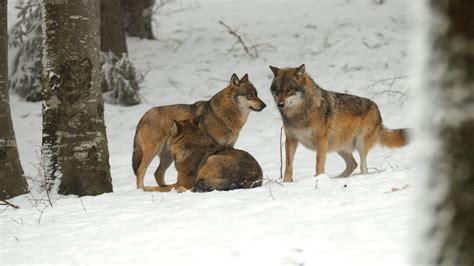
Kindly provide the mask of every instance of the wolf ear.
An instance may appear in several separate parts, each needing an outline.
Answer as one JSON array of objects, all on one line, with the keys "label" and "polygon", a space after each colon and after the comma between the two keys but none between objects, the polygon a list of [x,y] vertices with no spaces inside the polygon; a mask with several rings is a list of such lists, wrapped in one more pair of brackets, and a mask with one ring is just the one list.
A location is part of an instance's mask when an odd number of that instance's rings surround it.
[{"label": "wolf ear", "polygon": [[191,120],[191,125],[192,123],[195,127],[199,127],[200,122],[201,118],[201,116],[198,116]]},{"label": "wolf ear", "polygon": [[240,85],[240,81],[237,75],[235,73],[233,74],[232,75],[230,80],[230,84],[233,86],[238,87]]},{"label": "wolf ear", "polygon": [[181,131],[183,126],[182,122],[174,120],[173,119],[173,124],[171,130],[171,135],[174,136],[178,135]]},{"label": "wolf ear", "polygon": [[273,73],[275,77],[276,75],[277,77],[278,72],[280,69],[276,67],[270,65],[269,67]]},{"label": "wolf ear", "polygon": [[303,77],[303,76],[305,72],[305,64],[302,64],[300,67],[296,68],[295,72],[295,76],[299,77]]},{"label": "wolf ear", "polygon": [[241,79],[240,81],[242,82],[243,81],[248,82],[249,80],[247,72]]}]

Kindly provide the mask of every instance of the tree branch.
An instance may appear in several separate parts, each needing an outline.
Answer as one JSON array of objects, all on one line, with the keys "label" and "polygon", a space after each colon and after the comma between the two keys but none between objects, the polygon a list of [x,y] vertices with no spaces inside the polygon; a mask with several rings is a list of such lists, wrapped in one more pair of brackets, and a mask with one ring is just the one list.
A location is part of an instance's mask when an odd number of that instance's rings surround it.
[{"label": "tree branch", "polygon": [[11,203],[6,200],[1,200],[0,206],[1,205],[7,206],[11,207],[15,209],[19,209],[19,206]]},{"label": "tree branch", "polygon": [[237,33],[237,30],[235,30],[231,28],[222,21],[219,21],[217,22],[226,28],[228,33],[234,36],[237,40],[237,42],[241,44],[245,51],[249,56],[255,56],[253,55],[252,55],[248,47],[243,40],[240,34]]}]

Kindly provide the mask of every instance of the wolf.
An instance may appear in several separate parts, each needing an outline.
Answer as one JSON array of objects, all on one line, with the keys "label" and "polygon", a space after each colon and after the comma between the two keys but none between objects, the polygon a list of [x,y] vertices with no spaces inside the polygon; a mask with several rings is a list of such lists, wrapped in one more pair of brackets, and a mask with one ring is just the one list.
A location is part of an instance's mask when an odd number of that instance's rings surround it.
[{"label": "wolf", "polygon": [[137,125],[133,146],[132,165],[136,178],[136,185],[138,189],[144,188],[144,178],[146,170],[154,157],[158,155],[160,159],[160,163],[154,174],[157,184],[161,186],[165,186],[164,176],[166,171],[172,163],[173,159],[168,143],[173,125],[173,120],[189,120],[201,116],[200,127],[212,137],[215,141],[221,145],[233,146],[237,140],[241,129],[244,126],[251,111],[261,111],[267,106],[258,96],[257,90],[249,80],[247,73],[240,80],[235,73],[231,77],[228,86],[216,94],[207,101],[199,101],[193,104],[180,104],[156,107],[152,108],[145,113]]},{"label": "wolf", "polygon": [[201,117],[195,119],[184,121],[175,121],[172,129],[172,134],[169,141],[171,153],[175,160],[175,165],[178,175],[176,184],[161,186],[145,186],[144,191],[156,191],[167,192],[175,188],[179,192],[183,192],[189,190],[196,192],[203,192],[215,190],[228,190],[261,186],[263,176],[261,167],[255,159],[248,153],[244,151],[235,149],[226,145],[221,145],[205,131],[199,128]]},{"label": "wolf", "polygon": [[336,152],[344,159],[346,166],[345,170],[338,176],[347,177],[358,167],[352,153],[356,149],[360,156],[360,170],[362,174],[368,174],[366,158],[369,151],[376,143],[391,148],[401,147],[408,143],[408,129],[399,129],[391,130],[384,127],[378,107],[372,100],[352,95],[324,90],[317,84],[313,80],[305,70],[305,65],[295,68],[280,68],[269,66],[274,75],[270,89],[282,118],[286,137],[285,142],[285,165],[284,182],[293,182],[293,162],[295,153],[299,143],[309,149],[316,151],[316,175],[323,174],[327,152]]}]

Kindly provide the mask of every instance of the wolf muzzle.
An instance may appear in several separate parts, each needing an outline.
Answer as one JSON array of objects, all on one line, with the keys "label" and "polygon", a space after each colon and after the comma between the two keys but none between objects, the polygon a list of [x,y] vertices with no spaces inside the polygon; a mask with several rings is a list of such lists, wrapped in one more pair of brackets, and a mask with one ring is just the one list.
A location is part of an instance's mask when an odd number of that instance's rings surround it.
[{"label": "wolf muzzle", "polygon": [[250,107],[250,109],[251,109],[258,112],[262,111],[267,105],[262,101],[260,107],[258,108]]}]

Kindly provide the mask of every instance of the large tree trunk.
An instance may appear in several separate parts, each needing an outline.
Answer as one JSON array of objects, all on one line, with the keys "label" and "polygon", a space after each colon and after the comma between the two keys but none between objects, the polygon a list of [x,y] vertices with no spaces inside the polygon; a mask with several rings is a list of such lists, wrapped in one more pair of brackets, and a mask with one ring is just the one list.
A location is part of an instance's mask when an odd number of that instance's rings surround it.
[{"label": "large tree trunk", "polygon": [[434,138],[438,141],[437,150],[433,151],[425,183],[426,187],[423,200],[427,202],[429,221],[425,229],[418,263],[425,265],[437,264],[442,265],[474,265],[474,0],[430,0],[430,17],[429,54],[424,68],[425,82],[425,97],[436,99],[435,105],[425,115],[425,121],[430,121],[429,128],[434,128]]},{"label": "large tree trunk", "polygon": [[153,7],[155,3],[155,0],[122,0],[122,6],[126,14],[126,19],[125,28],[128,35],[132,37],[138,37],[142,39],[155,39],[152,29],[152,21]]},{"label": "large tree trunk", "polygon": [[100,22],[100,9],[99,0],[83,0],[79,1],[57,0],[44,0],[43,5],[43,27],[45,35],[44,50],[43,124],[43,145],[42,150],[47,168],[47,178],[54,180],[60,179],[59,194],[94,195],[112,191],[112,187],[104,119],[104,110],[100,87],[100,69],[99,62],[100,40],[99,36]]},{"label": "large tree trunk", "polygon": [[7,199],[27,192],[27,185],[20,162],[12,123],[9,104],[8,77],[8,68],[7,23],[7,0],[1,0],[0,3],[0,200]]},{"label": "large tree trunk", "polygon": [[100,27],[101,49],[102,52],[108,52],[112,51],[116,56],[121,57],[123,53],[127,54],[127,48],[125,35],[124,28],[124,16],[122,11],[122,7],[120,1],[114,0],[100,0],[100,10],[101,14]]}]

